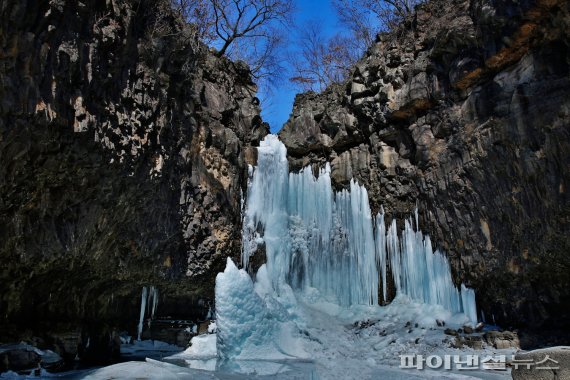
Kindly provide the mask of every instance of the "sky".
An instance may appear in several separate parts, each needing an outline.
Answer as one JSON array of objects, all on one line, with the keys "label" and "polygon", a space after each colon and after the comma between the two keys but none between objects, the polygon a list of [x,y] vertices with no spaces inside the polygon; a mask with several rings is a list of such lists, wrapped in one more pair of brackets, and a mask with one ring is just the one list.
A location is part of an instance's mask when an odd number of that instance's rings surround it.
[{"label": "sky", "polygon": [[[288,118],[292,110],[294,97],[298,90],[293,87],[286,78],[282,83],[278,84],[271,95],[267,96],[260,94],[262,101],[262,119],[270,124],[272,133],[279,131]],[[295,0],[296,11],[294,15],[294,20],[297,25],[302,25],[307,22],[314,21],[318,21],[323,28],[323,33],[325,37],[332,36],[342,30],[341,26],[331,0]]]}]

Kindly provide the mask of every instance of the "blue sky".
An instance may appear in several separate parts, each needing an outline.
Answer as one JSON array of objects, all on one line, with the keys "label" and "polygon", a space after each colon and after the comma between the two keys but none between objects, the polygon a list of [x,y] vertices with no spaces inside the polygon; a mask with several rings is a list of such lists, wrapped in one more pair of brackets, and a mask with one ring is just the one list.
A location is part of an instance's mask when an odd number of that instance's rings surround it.
[{"label": "blue sky", "polygon": [[[295,0],[296,11],[294,15],[295,23],[300,26],[309,21],[318,21],[323,28],[323,34],[326,36],[332,36],[341,30],[336,12],[332,4],[331,0]],[[293,88],[286,77],[283,82],[278,85],[267,99],[261,94],[260,98],[264,100],[262,104],[262,116],[264,120],[270,124],[272,132],[277,132],[287,120],[292,110],[293,101],[297,90]]]}]

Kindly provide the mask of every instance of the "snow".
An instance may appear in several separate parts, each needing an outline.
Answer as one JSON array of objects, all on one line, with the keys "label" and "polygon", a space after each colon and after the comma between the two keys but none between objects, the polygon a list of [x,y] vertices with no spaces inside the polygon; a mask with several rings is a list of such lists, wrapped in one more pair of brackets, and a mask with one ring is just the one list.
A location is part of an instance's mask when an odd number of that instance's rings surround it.
[{"label": "snow", "polygon": [[552,351],[568,351],[570,350],[570,346],[550,346],[552,347],[547,347],[526,351],[522,351],[522,353],[546,353]]},{"label": "snow", "polygon": [[161,379],[166,380],[189,379],[195,378],[190,371],[182,367],[167,363],[156,361],[148,358],[146,362],[127,362],[113,365],[99,369],[83,378],[86,380],[103,380],[120,378],[121,379]]},{"label": "snow", "polygon": [[213,358],[217,357],[217,350],[216,346],[217,336],[214,334],[205,334],[196,336],[191,339],[191,346],[183,352],[170,356],[164,359],[205,359]]}]

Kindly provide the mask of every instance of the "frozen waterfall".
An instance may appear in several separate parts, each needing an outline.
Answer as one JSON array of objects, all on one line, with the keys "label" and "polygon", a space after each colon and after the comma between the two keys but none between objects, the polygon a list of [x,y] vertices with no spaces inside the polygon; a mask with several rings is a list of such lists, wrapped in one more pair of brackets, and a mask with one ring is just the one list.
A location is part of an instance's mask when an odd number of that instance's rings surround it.
[{"label": "frozen waterfall", "polygon": [[387,300],[387,278],[389,270],[397,292],[421,303],[441,305],[449,311],[465,313],[474,324],[477,320],[474,291],[463,286],[457,290],[452,280],[449,262],[443,252],[433,251],[430,239],[419,230],[417,211],[414,219],[405,220],[403,232],[398,231],[395,219],[386,227],[383,209],[375,218],[371,214],[367,190],[352,179],[349,190],[334,192],[331,185],[330,168],[328,164],[315,176],[309,166],[296,173],[289,173],[285,146],[273,135],[268,135],[260,144],[258,151],[258,166],[250,169],[247,199],[244,210],[242,264],[246,267],[260,245],[265,245],[267,275],[274,290],[279,293],[284,285],[298,291],[314,288],[330,300],[345,307],[356,304],[373,305],[379,304],[379,288],[383,302]]}]

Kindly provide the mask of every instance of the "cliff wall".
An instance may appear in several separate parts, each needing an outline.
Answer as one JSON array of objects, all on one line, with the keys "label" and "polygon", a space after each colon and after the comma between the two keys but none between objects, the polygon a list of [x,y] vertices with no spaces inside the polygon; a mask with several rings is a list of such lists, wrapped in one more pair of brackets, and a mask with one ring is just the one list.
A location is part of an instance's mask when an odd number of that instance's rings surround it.
[{"label": "cliff wall", "polygon": [[568,331],[570,296],[570,205],[568,191],[570,176],[570,55],[569,45],[570,5],[567,1],[548,0],[501,2],[482,0],[434,0],[419,6],[415,14],[398,30],[378,36],[377,42],[357,64],[346,83],[329,87],[323,94],[306,93],[298,96],[291,117],[279,135],[287,146],[292,167],[319,166],[329,160],[336,187],[343,188],[353,176],[368,189],[374,211],[383,205],[389,218],[407,218],[418,203],[421,228],[430,233],[433,242],[450,256],[457,282],[463,281],[476,290],[478,303],[488,322],[537,330],[556,327]]},{"label": "cliff wall", "polygon": [[227,256],[240,256],[241,195],[247,176],[246,157],[253,158],[253,147],[268,130],[261,121],[255,86],[245,65],[217,58],[194,38],[191,28],[180,21],[170,9],[168,1],[98,1],[54,0],[50,1],[3,1],[0,7],[0,254],[2,265],[0,272],[0,342],[21,339],[23,334],[55,341],[68,339],[71,349],[88,336],[109,336],[111,330],[122,327],[132,333],[137,324],[141,287],[153,285],[160,289],[159,316],[202,319],[208,298],[213,298],[214,277]]}]

